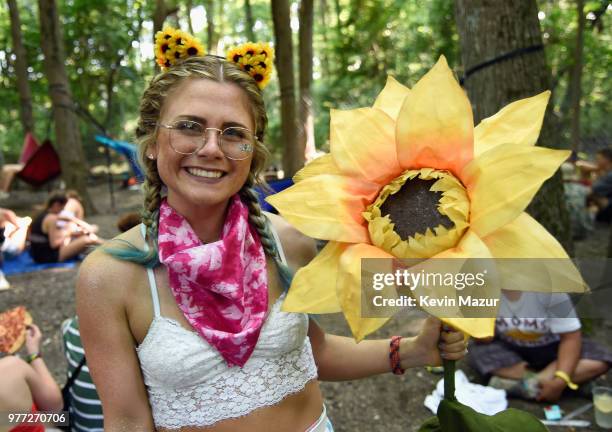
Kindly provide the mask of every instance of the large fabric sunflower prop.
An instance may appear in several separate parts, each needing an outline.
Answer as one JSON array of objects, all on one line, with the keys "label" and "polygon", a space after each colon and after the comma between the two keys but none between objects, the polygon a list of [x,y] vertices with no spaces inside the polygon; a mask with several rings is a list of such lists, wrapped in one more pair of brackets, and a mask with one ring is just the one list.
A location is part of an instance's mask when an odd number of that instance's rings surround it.
[{"label": "large fabric sunflower prop", "polygon": [[[267,199],[289,223],[308,236],[330,241],[313,261],[297,272],[283,306],[284,311],[305,312],[317,314],[343,312],[356,339],[360,340],[383,325],[388,318],[363,318],[361,311],[361,258],[568,258],[561,245],[537,222],[524,211],[544,181],[552,176],[570,152],[535,146],[542,123],[550,91],[514,102],[474,128],[470,102],[442,56],[435,66],[410,91],[391,77],[371,108],[331,111],[330,138],[331,153],[315,160],[295,175],[295,185]],[[440,318],[475,338],[493,336],[495,318]],[[583,281],[570,262],[568,270],[553,264],[543,270],[551,282],[557,279],[570,280],[564,286],[564,291],[584,291]],[[527,281],[521,289],[533,291],[553,291],[552,283],[539,287]]]}]

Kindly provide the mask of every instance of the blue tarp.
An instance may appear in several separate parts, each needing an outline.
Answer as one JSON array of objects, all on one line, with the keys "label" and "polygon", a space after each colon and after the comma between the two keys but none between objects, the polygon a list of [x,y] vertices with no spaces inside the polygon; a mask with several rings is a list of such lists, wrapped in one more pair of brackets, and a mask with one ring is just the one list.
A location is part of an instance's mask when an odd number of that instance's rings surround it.
[{"label": "blue tarp", "polygon": [[41,264],[34,262],[27,250],[18,255],[10,258],[5,257],[2,268],[5,275],[10,275],[33,272],[53,268],[72,268],[76,266],[79,261],[73,260],[57,263],[47,263]]}]

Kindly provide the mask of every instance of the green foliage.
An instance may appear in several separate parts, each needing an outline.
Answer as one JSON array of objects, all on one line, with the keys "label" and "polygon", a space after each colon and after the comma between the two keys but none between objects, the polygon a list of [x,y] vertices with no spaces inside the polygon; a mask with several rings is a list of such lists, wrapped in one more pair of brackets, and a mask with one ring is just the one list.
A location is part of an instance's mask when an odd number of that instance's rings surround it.
[{"label": "green foliage", "polygon": [[[314,26],[314,77],[313,90],[317,148],[328,150],[329,108],[345,109],[370,105],[390,74],[410,88],[443,54],[458,74],[462,74],[454,16],[454,2],[447,0],[316,0]],[[155,71],[152,56],[152,19],[154,3],[141,0],[58,0],[67,56],[66,64],[75,101],[114,137],[132,141],[140,94]],[[610,111],[610,80],[606,78],[611,65],[610,14],[605,12],[608,0],[585,1],[587,17],[584,52],[582,129],[585,139],[611,136],[607,115]],[[555,109],[568,129],[569,100],[567,93],[577,26],[575,4],[572,0],[539,0],[546,53],[553,74]],[[8,9],[0,7],[0,135],[0,146],[9,162],[18,157],[23,139],[19,116],[19,99],[16,86]],[[19,5],[29,67],[29,81],[32,89],[37,137],[47,137],[51,116],[47,84],[44,77],[37,6],[35,0],[20,0]],[[215,0],[213,16],[221,50],[246,40],[244,1],[226,2]],[[277,163],[281,160],[282,144],[280,140],[280,93],[277,80],[273,79],[265,92],[269,118],[267,141]],[[274,41],[270,2],[266,0],[251,0],[254,22],[254,32],[258,40]],[[81,131],[89,161],[101,158],[92,136],[100,131],[92,120],[82,116]],[[178,6],[178,13],[167,18],[168,23],[187,29],[187,2],[183,0],[167,1],[167,6]],[[199,23],[194,23],[197,35],[206,44],[207,34],[203,2],[191,2]],[[299,70],[297,57],[298,1],[292,0],[292,10],[296,75]]]},{"label": "green foliage", "polygon": [[[587,17],[584,38],[584,62],[582,78],[581,120],[582,140],[586,150],[593,152],[596,146],[610,145],[609,140],[612,135],[612,130],[609,123],[610,103],[608,96],[612,90],[612,85],[608,77],[612,62],[612,39],[610,31],[612,24],[612,18],[609,12],[603,12],[595,22],[596,14],[609,8],[609,1],[586,1],[584,10]],[[568,92],[571,70],[574,63],[574,53],[577,29],[577,14],[575,1],[561,0],[559,1],[539,1],[540,11],[540,20],[546,51],[547,59],[551,69],[553,78],[555,111],[562,120],[562,132],[567,144],[569,140],[570,97]]]}]

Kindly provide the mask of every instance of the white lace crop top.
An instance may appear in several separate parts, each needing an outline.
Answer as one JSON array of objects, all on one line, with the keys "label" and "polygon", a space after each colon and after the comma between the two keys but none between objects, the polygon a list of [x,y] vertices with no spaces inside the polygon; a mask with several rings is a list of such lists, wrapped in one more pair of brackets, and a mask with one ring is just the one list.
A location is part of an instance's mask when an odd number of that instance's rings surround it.
[{"label": "white lace crop top", "polygon": [[[147,390],[155,426],[171,429],[176,429],[187,426],[209,426],[221,420],[243,416],[256,409],[277,403],[289,395],[301,391],[308,382],[317,377],[317,371],[307,333],[308,319],[306,314],[287,313],[280,310],[284,294],[274,303],[262,327],[256,347],[244,367],[228,367],[222,356],[204,339],[195,332],[187,330],[175,320],[161,316],[158,295],[153,272],[150,268],[148,274],[154,310],[154,318],[143,341],[136,349]],[[280,245],[276,232],[274,234],[280,251]],[[281,249],[281,258],[285,260]]]}]

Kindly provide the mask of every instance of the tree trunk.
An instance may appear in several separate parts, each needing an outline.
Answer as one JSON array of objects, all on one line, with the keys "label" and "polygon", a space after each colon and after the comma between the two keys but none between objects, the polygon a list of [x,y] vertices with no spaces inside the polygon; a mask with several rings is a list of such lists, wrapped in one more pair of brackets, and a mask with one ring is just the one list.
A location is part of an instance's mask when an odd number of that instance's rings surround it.
[{"label": "tree trunk", "polygon": [[571,76],[571,105],[572,109],[571,120],[571,144],[574,151],[580,151],[580,110],[581,88],[581,81],[583,66],[584,27],[586,18],[584,12],[584,0],[577,0],[577,18],[578,24],[576,38],[576,44],[574,54],[574,63]]},{"label": "tree trunk", "polygon": [[192,0],[186,0],[186,4],[187,16],[186,16],[188,24],[189,31],[193,36],[194,32],[193,27],[193,23],[191,17],[191,11],[193,7],[193,3]]},{"label": "tree trunk", "polygon": [[292,177],[304,164],[304,148],[299,146],[297,140],[295,91],[293,62],[292,33],[290,25],[290,9],[288,0],[272,0],[271,4],[275,38],[276,64],[280,86],[281,100],[281,138],[285,149],[283,156],[283,166],[285,177]]},{"label": "tree trunk", "polygon": [[299,114],[299,147],[304,149],[304,155],[306,161],[314,158],[316,152],[314,134],[314,117],[311,92],[313,67],[313,0],[301,0],[299,11],[299,65],[300,69],[299,80],[300,95]]},{"label": "tree trunk", "polygon": [[21,28],[21,24],[18,7],[15,0],[8,0],[8,6],[10,14],[11,31],[14,51],[16,57],[14,67],[15,65],[16,80],[20,98],[20,117],[24,134],[34,131],[34,122],[32,106],[32,97],[28,79],[27,62],[27,54],[23,42]]},{"label": "tree trunk", "polygon": [[[518,99],[532,96],[550,88],[551,80],[543,49],[536,0],[513,0],[503,1],[481,0],[455,0],[455,11],[461,51],[462,62],[466,73],[472,68],[501,55],[521,49],[533,48],[533,50],[493,64],[466,75],[465,86],[473,106],[475,124],[494,114],[504,106]],[[561,242],[569,253],[573,253],[569,219],[564,197],[561,175],[559,171],[544,184],[527,210]],[[552,110],[552,104],[549,104],[537,144],[553,148],[559,146],[558,125]]]},{"label": "tree trunk", "polygon": [[217,40],[217,35],[215,29],[215,25],[214,12],[215,4],[214,0],[207,0],[205,3],[206,16],[207,24],[207,50],[209,53],[216,52]]},{"label": "tree trunk", "polygon": [[164,0],[156,0],[155,5],[153,16],[153,43],[155,43],[155,36],[157,32],[162,30],[164,22],[168,14],[166,5]]},{"label": "tree trunk", "polygon": [[252,42],[255,42],[254,27],[254,20],[250,0],[244,0],[245,14],[246,21],[245,26],[245,31],[247,39]]},{"label": "tree trunk", "polygon": [[320,13],[321,33],[323,41],[323,45],[326,49],[322,50],[320,58],[322,75],[328,78],[330,71],[328,57],[327,52],[327,47],[329,47],[329,41],[327,33],[328,25],[327,10],[328,6],[327,4],[327,0],[320,0],[319,13]]},{"label": "tree trunk", "polygon": [[49,86],[49,91],[52,104],[53,116],[55,127],[55,143],[60,159],[62,170],[62,176],[67,188],[76,190],[84,200],[84,205],[88,213],[92,214],[96,212],[87,189],[87,167],[82,147],[78,121],[65,67],[65,55],[62,34],[55,0],[38,0],[41,34],[41,43],[44,56],[44,65],[45,73]]}]

